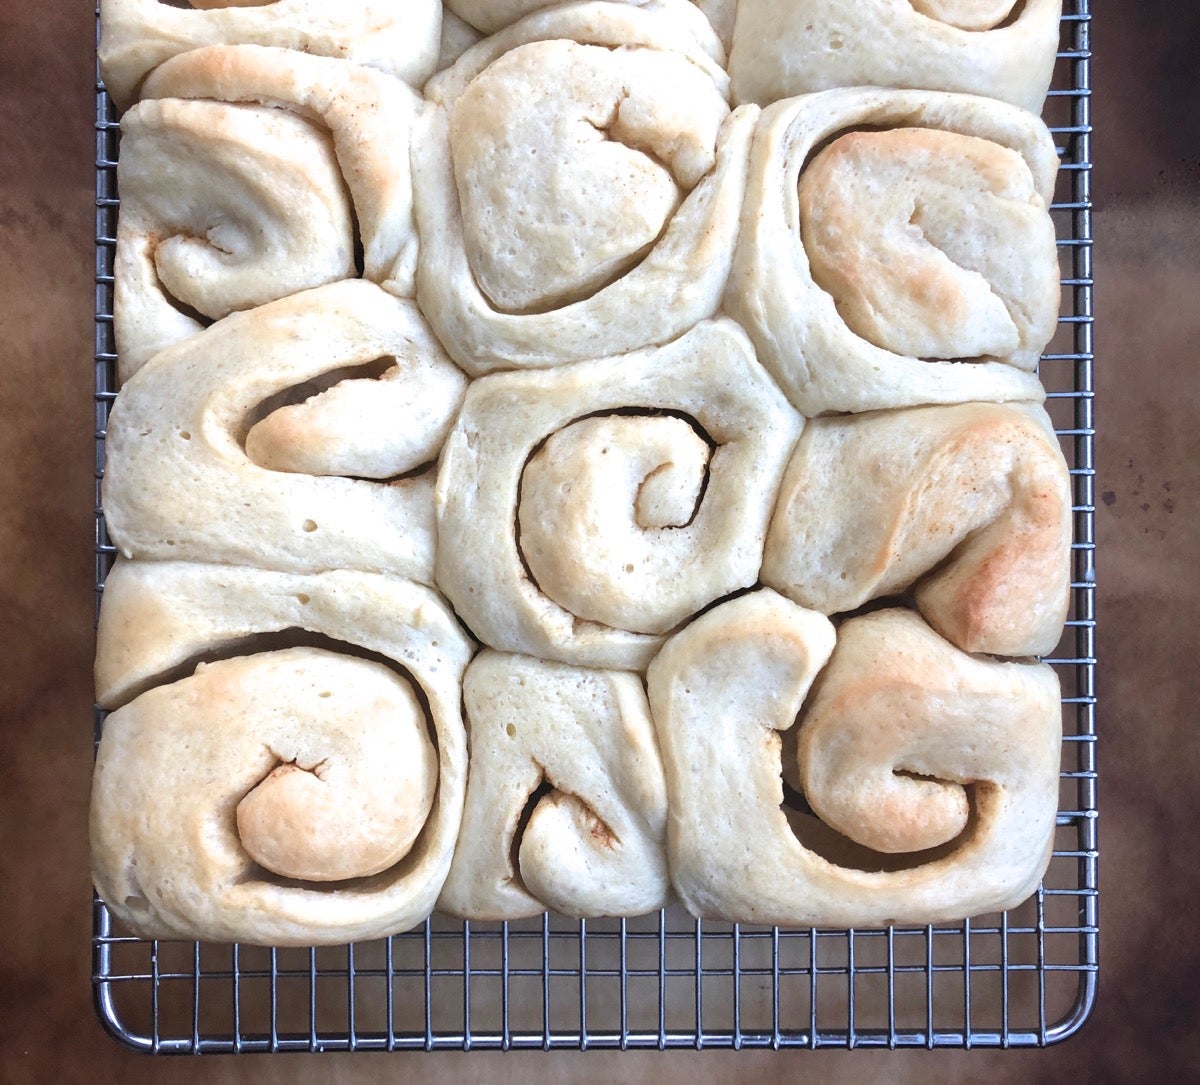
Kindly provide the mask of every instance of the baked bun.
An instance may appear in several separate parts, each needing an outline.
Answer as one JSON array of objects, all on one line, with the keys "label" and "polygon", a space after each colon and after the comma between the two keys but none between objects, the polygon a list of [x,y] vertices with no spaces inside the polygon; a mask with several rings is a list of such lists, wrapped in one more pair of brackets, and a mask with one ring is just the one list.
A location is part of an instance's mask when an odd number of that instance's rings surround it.
[{"label": "baked bun", "polygon": [[120,109],[132,105],[147,74],[172,56],[211,45],[248,44],[281,47],[303,54],[342,59],[371,67],[419,88],[433,71],[438,57],[442,5],[436,0],[338,0],[337,4],[315,0],[276,0],[270,3],[240,0],[193,0],[190,4],[168,4],[158,0],[101,0],[99,62],[106,88]]},{"label": "baked bun", "polygon": [[476,45],[425,88],[433,107],[414,142],[414,194],[421,243],[416,290],[421,307],[451,356],[474,377],[499,369],[542,367],[606,356],[668,341],[718,311],[737,232],[754,106],[729,116],[726,74],[693,37],[656,8],[614,3],[582,3],[540,11]]},{"label": "baked bun", "polygon": [[198,333],[210,322],[328,282],[351,278],[360,274],[400,295],[413,295],[417,244],[412,212],[410,141],[421,98],[401,82],[371,69],[282,49],[240,45],[196,50],[169,60],[146,81],[144,100],[122,118],[122,148],[118,172],[122,200],[114,274],[114,310],[119,377],[124,382],[162,348]]},{"label": "baked bun", "polygon": [[962,95],[871,89],[831,90],[781,102],[764,110],[755,132],[743,222],[727,296],[728,310],[748,329],[763,363],[805,415],[973,400],[1040,400],[1044,394],[1035,372],[1041,351],[1055,331],[1060,295],[1057,249],[1048,208],[1059,163],[1052,138],[1041,120],[1010,105]]},{"label": "baked bun", "polygon": [[705,323],[667,346],[545,371],[495,374],[473,382],[440,463],[437,487],[438,544],[436,582],[474,634],[493,648],[581,665],[626,670],[642,670],[669,632],[718,598],[753,585],[759,576],[765,532],[783,468],[803,424],[755,361],[749,342],[732,321]]},{"label": "baked bun", "polygon": [[442,912],[471,919],[505,920],[540,914],[548,909],[573,917],[638,915],[665,906],[670,891],[665,848],[667,805],[661,758],[642,683],[636,674],[586,669],[485,650],[469,667],[464,686],[471,768],[461,829],[452,867],[438,904]]},{"label": "baked bun", "polygon": [[[671,813],[668,840],[672,881],[686,908],[699,917],[794,927],[869,927],[936,923],[1013,907],[1032,893],[1048,864],[1056,818],[1061,720],[1057,677],[1045,664],[997,662],[959,652],[908,611],[882,611],[846,621],[836,633],[827,619],[764,589],[711,610],[672,639],[649,667],[649,696],[663,754]],[[793,777],[816,816],[784,809],[783,776]],[[790,730],[799,718],[799,756],[795,771],[786,763]]]},{"label": "baked bun", "polygon": [[917,608],[934,629],[964,651],[1009,656],[1045,655],[1057,645],[1069,605],[1073,505],[1068,471],[1049,419],[1040,407],[1029,405],[965,404],[822,418],[809,423],[786,474],[766,545],[762,580],[799,604],[830,615],[854,610],[874,599],[913,591]]},{"label": "baked bun", "polygon": [[351,280],[303,293],[224,319],[195,337],[160,353],[123,388],[109,418],[103,499],[111,538],[125,558],[234,563],[300,573],[348,566],[432,583],[434,550],[433,467],[464,393],[466,380],[443,353],[414,306],[367,282]]},{"label": "baked bun", "polygon": [[298,115],[326,132],[352,203],[358,239],[362,249],[363,277],[406,297],[413,294],[417,243],[412,211],[410,130],[423,107],[421,96],[406,85],[372,68],[279,48],[245,45],[212,47],[190,51],[160,66],[146,81],[142,98],[179,98],[262,105]]},{"label": "baked bun", "polygon": [[98,635],[97,686],[100,703],[110,708],[97,755],[90,819],[93,873],[98,890],[116,917],[140,936],[297,945],[375,938],[409,928],[429,915],[448,870],[461,816],[467,764],[460,701],[461,677],[472,650],[451,615],[430,590],[389,578],[345,572],[303,576],[216,565],[117,562],[107,581]]},{"label": "baked bun", "polygon": [[142,102],[124,115],[118,178],[122,201],[114,266],[114,312],[119,378],[123,384],[154,355],[171,344],[192,337],[213,321],[306,289],[355,276],[353,214],[330,143],[315,126],[294,115],[262,107],[169,99]]}]

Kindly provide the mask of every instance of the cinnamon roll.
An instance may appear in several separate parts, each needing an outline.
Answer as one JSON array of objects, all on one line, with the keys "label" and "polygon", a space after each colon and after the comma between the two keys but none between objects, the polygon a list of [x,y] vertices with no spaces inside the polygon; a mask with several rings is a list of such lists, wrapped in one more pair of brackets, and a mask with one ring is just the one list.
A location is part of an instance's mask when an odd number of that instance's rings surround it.
[{"label": "cinnamon roll", "polygon": [[466,771],[465,737],[459,707],[462,674],[472,651],[453,618],[430,590],[389,578],[341,571],[305,576],[213,565],[117,562],[106,584],[98,637],[97,684],[100,703],[110,708],[97,754],[90,815],[93,876],[101,896],[117,918],[142,937],[307,945],[375,938],[409,928],[430,914],[447,872],[461,817]]},{"label": "cinnamon roll", "polygon": [[541,367],[615,354],[672,339],[718,310],[737,232],[754,106],[729,116],[726,74],[692,36],[655,7],[585,2],[538,12],[473,47],[425,88],[433,106],[414,142],[414,199],[421,242],[417,279],[417,300],[452,357],[473,376],[504,368]]},{"label": "cinnamon roll", "polygon": [[336,5],[315,0],[277,0],[263,3],[245,0],[194,0],[189,4],[170,4],[157,0],[101,0],[98,56],[106,89],[122,110],[132,104],[146,75],[172,56],[210,45],[248,44],[281,47],[303,54],[341,59],[374,68],[419,88],[434,70],[438,55],[442,5],[436,0],[407,0],[402,4],[381,0],[340,0]]},{"label": "cinnamon roll", "polygon": [[248,45],[213,47],[191,51],[160,66],[144,84],[143,99],[179,98],[257,104],[293,112],[328,131],[340,171],[350,195],[361,244],[364,276],[401,295],[412,295],[417,243],[412,216],[410,130],[422,106],[420,97],[407,86],[371,68],[275,48]]},{"label": "cinnamon roll", "polygon": [[878,86],[959,92],[994,98],[1039,113],[1049,88],[1058,44],[1062,0],[843,0],[739,0],[729,64],[734,101],[764,104],[792,96],[839,87]]},{"label": "cinnamon roll", "polygon": [[124,381],[161,348],[198,332],[208,322],[321,284],[358,275],[355,248],[362,246],[362,275],[401,295],[413,294],[416,257],[410,167],[410,136],[421,101],[407,86],[375,70],[282,49],[241,46],[198,49],[167,61],[146,82],[143,101],[124,117],[119,176],[122,200],[115,267],[114,310],[120,377]]},{"label": "cinnamon roll", "polygon": [[352,213],[331,148],[312,125],[292,115],[258,107],[168,100],[142,102],[123,117],[123,144],[118,173],[122,201],[115,262],[115,329],[121,381],[126,381],[157,352],[231,313],[355,274]]},{"label": "cinnamon roll", "polygon": [[917,607],[934,629],[964,651],[1011,656],[1048,654],[1058,642],[1069,603],[1072,503],[1069,472],[1048,417],[1039,406],[967,404],[818,419],[809,424],[787,471],[767,541],[762,580],[801,605],[830,615],[854,610],[871,600],[913,590]]},{"label": "cinnamon roll", "polygon": [[636,915],[665,906],[669,892],[665,846],[667,810],[662,764],[642,682],[636,674],[578,668],[485,650],[468,668],[464,686],[471,769],[457,849],[438,907],[442,912],[473,919],[514,919],[551,910],[574,917]]},{"label": "cinnamon roll", "polygon": [[103,503],[111,537],[124,557],[234,563],[297,572],[350,567],[431,583],[434,557],[433,465],[464,394],[466,379],[443,354],[413,305],[366,282],[351,280],[303,293],[229,317],[187,341],[161,352],[123,387],[109,418]]},{"label": "cinnamon roll", "polygon": [[[1045,664],[1002,662],[966,655],[943,640],[910,611],[881,611],[846,621],[835,634],[828,620],[766,589],[711,610],[670,641],[648,669],[649,698],[664,758],[671,815],[667,845],[674,887],[693,915],[780,926],[849,927],[939,923],[1013,907],[1035,890],[1049,860],[1057,812],[1061,719],[1057,677]],[[800,792],[785,808],[784,777]],[[800,715],[798,742],[788,733]]]},{"label": "cinnamon roll", "polygon": [[436,582],[474,633],[491,647],[581,665],[627,670],[642,669],[670,631],[722,595],[754,585],[760,569],[764,534],[783,468],[803,424],[759,366],[743,333],[730,321],[703,324],[668,346],[546,371],[497,374],[474,381],[441,459],[437,487],[438,544]]},{"label": "cinnamon roll", "polygon": [[805,415],[971,400],[1039,400],[1044,395],[1035,372],[1041,351],[1055,330],[1061,289],[1054,232],[1048,210],[1058,165],[1053,139],[1041,120],[1012,106],[973,97],[916,91],[849,89],[804,96],[767,107],[755,132],[746,205],[727,297],[728,309],[748,328],[763,362]]}]

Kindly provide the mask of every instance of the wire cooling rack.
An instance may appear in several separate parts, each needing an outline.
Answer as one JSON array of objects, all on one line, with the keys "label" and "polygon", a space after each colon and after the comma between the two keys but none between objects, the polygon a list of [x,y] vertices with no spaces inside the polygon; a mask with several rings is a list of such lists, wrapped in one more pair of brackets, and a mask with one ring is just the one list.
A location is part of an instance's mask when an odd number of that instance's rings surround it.
[{"label": "wire cooling rack", "polygon": [[[949,926],[871,930],[780,930],[694,920],[677,907],[637,920],[571,921],[554,916],[511,923],[468,923],[435,916],[413,932],[366,944],[304,950],[139,940],[119,933],[102,902],[94,901],[93,982],[97,1013],[109,1032],[134,1049],[162,1053],[503,1048],[1017,1047],[1052,1044],[1076,1032],[1093,1007],[1098,962],[1094,606],[1094,502],[1089,0],[1067,0],[1056,79],[1045,113],[1059,144],[1062,167],[1053,212],[1060,240],[1064,317],[1040,368],[1051,412],[1071,470],[1076,504],[1072,612],[1053,664],[1062,680],[1065,736],[1055,848],[1049,870],[1035,897],[1015,910]],[[115,169],[119,136],[115,109],[97,84],[96,416],[96,600],[114,556],[99,507],[105,428],[115,389],[112,297],[117,198]]]}]

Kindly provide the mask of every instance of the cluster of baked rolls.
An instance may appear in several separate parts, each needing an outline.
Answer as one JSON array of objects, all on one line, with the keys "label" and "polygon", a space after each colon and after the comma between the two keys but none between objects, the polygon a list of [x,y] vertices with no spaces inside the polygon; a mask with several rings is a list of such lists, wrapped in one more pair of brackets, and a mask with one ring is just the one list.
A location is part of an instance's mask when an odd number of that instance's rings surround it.
[{"label": "cluster of baked rolls", "polygon": [[119,556],[104,590],[97,656],[98,700],[109,711],[97,757],[90,824],[95,884],[114,915],[141,935],[307,945],[386,936],[439,911],[467,918],[636,915],[678,899],[697,916],[805,927],[939,922],[1014,906],[1035,888],[1048,862],[1057,809],[1061,724],[1058,681],[1047,664],[1067,614],[1072,504],[1066,465],[1042,402],[1036,363],[1056,327],[1060,285],[1050,203],[1058,157],[1038,110],[1056,54],[1059,0],[633,0],[626,2],[283,0],[273,3],[103,0],[100,55],[105,82],[123,112],[114,301],[120,387],[108,426],[103,510]]}]

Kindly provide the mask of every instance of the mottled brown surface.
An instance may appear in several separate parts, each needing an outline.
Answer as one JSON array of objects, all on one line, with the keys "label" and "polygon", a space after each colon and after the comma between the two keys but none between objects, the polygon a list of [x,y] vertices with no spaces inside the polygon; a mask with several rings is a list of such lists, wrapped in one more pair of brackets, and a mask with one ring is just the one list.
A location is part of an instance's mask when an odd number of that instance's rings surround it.
[{"label": "mottled brown surface", "polygon": [[1200,17],[1194,5],[1099,4],[1096,117],[1099,442],[1102,966],[1098,1011],[1080,1036],[1049,1052],[745,1054],[726,1053],[394,1056],[154,1061],[127,1054],[102,1034],[90,1007],[85,812],[90,765],[91,539],[92,14],[85,3],[30,5],[0,0],[0,95],[7,124],[0,159],[0,340],[4,345],[0,407],[0,599],[5,619],[0,666],[0,716],[6,735],[0,827],[4,916],[0,932],[0,1080],[9,1082],[410,1080],[421,1077],[502,1082],[559,1077],[588,1081],[791,1080],[809,1074],[832,1081],[1058,1081],[1070,1072],[1091,1081],[1180,1080],[1200,1073],[1199,835],[1195,826],[1200,749],[1193,720],[1200,667],[1200,515],[1197,343],[1200,339],[1200,164],[1200,84],[1194,75]]}]

